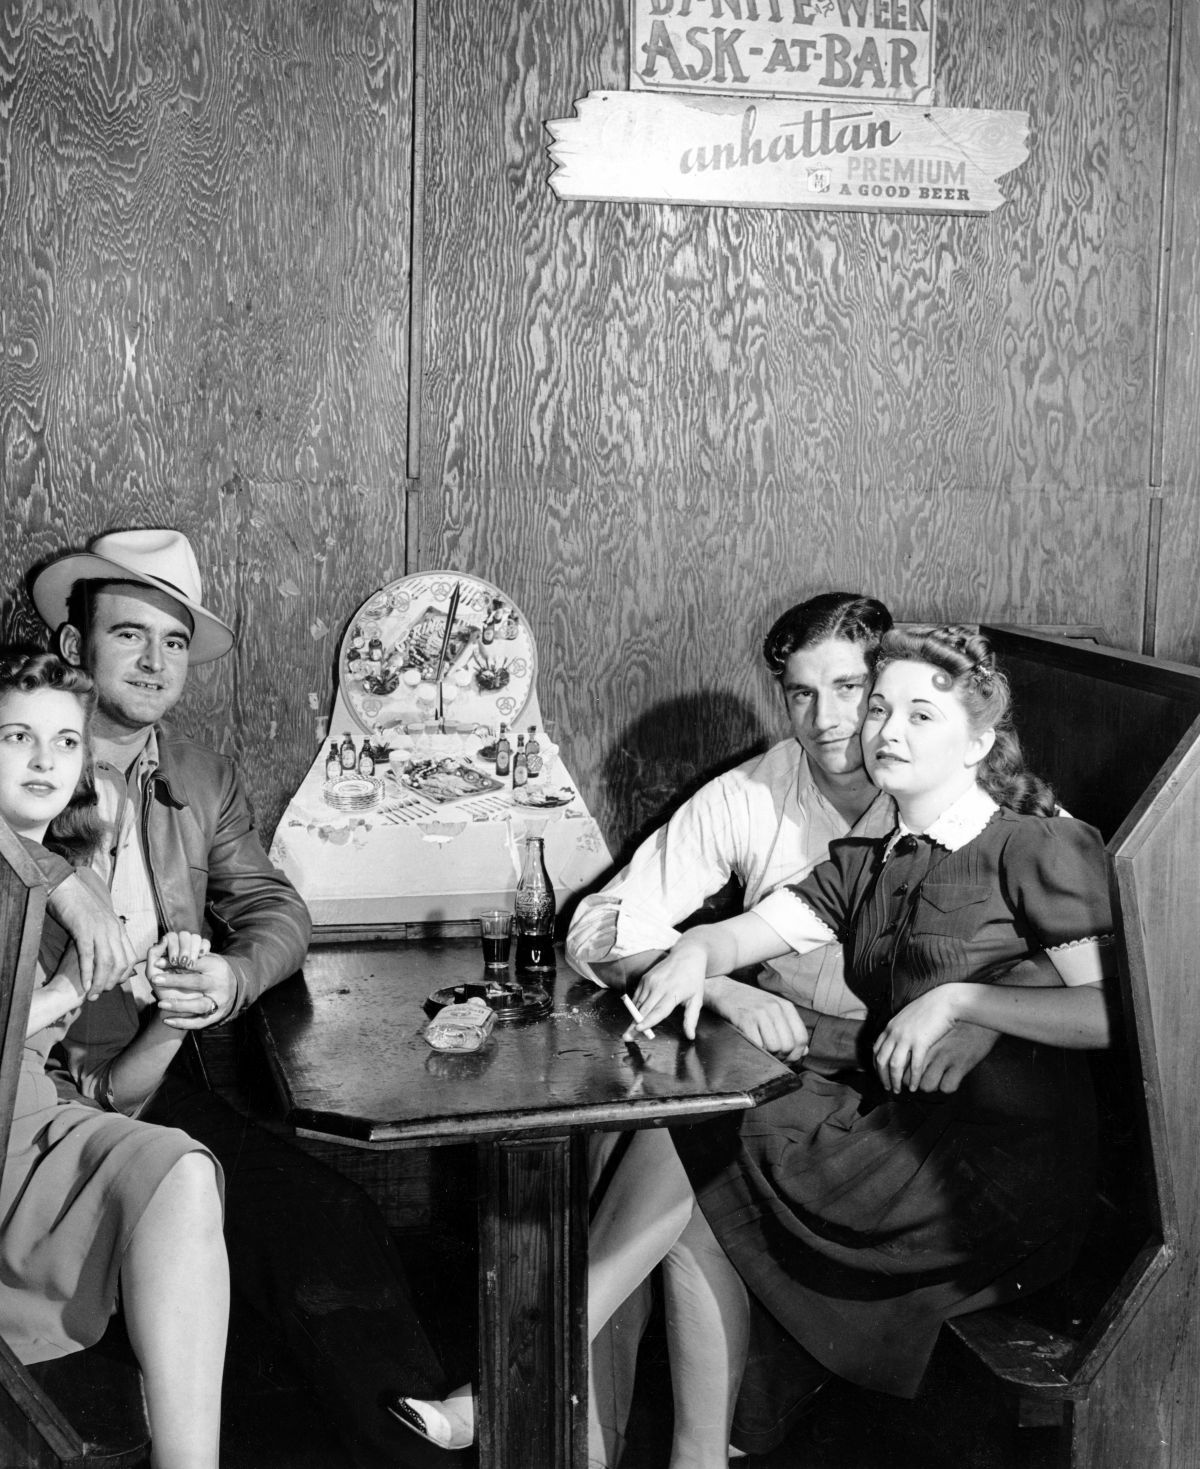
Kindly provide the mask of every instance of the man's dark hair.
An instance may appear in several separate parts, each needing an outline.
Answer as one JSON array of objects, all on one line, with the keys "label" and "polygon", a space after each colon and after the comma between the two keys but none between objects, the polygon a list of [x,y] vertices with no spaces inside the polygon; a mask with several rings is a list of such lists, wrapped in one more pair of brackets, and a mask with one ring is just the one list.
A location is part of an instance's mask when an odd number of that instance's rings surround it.
[{"label": "man's dark hair", "polygon": [[847,641],[861,646],[869,663],[884,634],[891,629],[893,620],[886,606],[874,598],[843,592],[830,592],[818,595],[789,609],[773,624],[764,641],[763,656],[774,677],[782,679],[789,657],[798,650],[834,639]]}]

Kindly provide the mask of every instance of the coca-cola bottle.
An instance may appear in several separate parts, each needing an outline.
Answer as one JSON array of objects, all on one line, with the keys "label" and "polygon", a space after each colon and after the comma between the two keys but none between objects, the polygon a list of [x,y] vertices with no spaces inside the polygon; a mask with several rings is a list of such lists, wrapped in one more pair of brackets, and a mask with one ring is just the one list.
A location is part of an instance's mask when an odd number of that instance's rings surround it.
[{"label": "coca-cola bottle", "polygon": [[543,850],[543,837],[527,836],[522,870],[516,887],[514,903],[514,925],[516,941],[515,965],[518,973],[547,977],[555,972],[554,935],[554,922],[556,910],[554,891],[546,869]]}]

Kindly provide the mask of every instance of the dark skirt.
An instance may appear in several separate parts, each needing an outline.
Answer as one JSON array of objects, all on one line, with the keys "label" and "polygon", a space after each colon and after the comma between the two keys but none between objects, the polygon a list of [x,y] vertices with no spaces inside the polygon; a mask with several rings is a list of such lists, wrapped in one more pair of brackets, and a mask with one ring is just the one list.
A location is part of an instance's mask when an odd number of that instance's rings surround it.
[{"label": "dark skirt", "polygon": [[[734,1118],[673,1130],[674,1141],[715,1234],[761,1307],[816,1361],[854,1384],[903,1396],[915,1395],[942,1323],[946,1318],[1034,1291],[1065,1272],[1079,1249],[1094,1194],[1095,1107],[1086,1055],[1003,1037],[954,1094],[928,1097],[886,1094],[869,1065],[867,1024],[808,1013],[810,1044],[797,1090]],[[759,1391],[752,1357],[747,1392]]]}]

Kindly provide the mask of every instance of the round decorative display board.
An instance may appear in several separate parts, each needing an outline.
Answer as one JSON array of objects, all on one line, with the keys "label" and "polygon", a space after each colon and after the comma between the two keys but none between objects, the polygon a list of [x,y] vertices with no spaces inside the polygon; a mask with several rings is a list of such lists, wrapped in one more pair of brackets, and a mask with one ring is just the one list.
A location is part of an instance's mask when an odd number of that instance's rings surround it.
[{"label": "round decorative display board", "polygon": [[442,720],[448,725],[515,725],[536,687],[536,650],[527,620],[506,594],[480,578],[450,571],[430,571],[403,577],[382,587],[363,603],[347,627],[338,656],[338,684],[348,709],[365,733],[379,732],[391,727]]}]

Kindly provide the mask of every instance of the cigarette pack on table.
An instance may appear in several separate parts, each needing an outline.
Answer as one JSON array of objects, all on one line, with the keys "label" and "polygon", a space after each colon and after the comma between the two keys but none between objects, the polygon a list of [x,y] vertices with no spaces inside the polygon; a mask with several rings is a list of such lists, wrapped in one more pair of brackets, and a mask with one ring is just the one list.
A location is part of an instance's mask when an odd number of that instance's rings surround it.
[{"label": "cigarette pack on table", "polygon": [[444,1006],[425,1026],[424,1037],[430,1046],[440,1051],[471,1052],[481,1049],[486,1042],[495,1023],[495,1015],[484,999],[474,997],[469,1000]]}]

